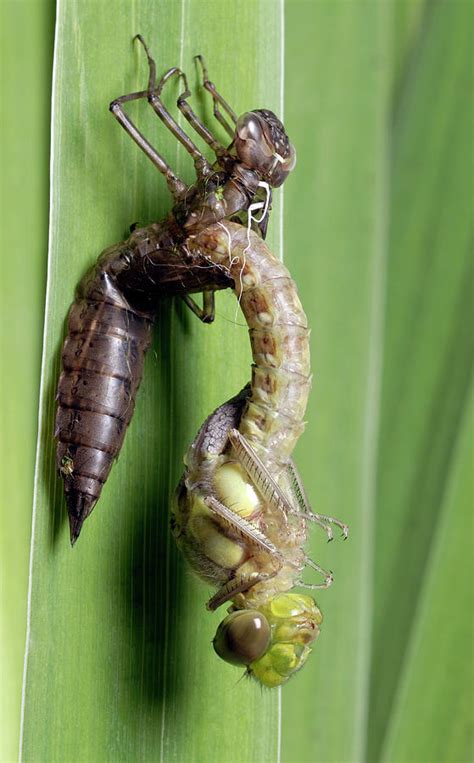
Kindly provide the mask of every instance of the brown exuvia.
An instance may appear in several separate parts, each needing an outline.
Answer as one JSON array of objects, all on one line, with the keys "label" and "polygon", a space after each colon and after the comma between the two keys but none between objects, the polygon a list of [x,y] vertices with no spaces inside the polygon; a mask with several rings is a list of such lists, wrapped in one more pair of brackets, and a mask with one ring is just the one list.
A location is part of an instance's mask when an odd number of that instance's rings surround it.
[{"label": "brown exuvia", "polygon": [[[164,222],[134,230],[126,241],[104,251],[96,264],[79,285],[76,299],[69,313],[67,335],[62,352],[62,371],[58,387],[58,408],[56,421],[57,467],[63,479],[69,517],[71,542],[76,542],[85,520],[97,502],[114,460],[118,456],[134,408],[136,393],[142,377],[144,358],[150,344],[152,327],[158,300],[164,296],[180,296],[203,322],[212,322],[214,313],[214,291],[235,286],[230,264],[215,262],[193,244],[193,240],[207,228],[226,220],[250,227],[261,237],[265,237],[268,213],[256,221],[251,212],[258,208],[270,209],[271,188],[281,186],[295,164],[295,155],[281,122],[269,110],[255,110],[238,117],[209,80],[202,58],[198,57],[203,73],[203,86],[212,96],[215,116],[231,137],[230,146],[224,147],[198,118],[187,102],[190,93],[184,73],[173,66],[157,83],[154,63],[143,40],[139,37],[147,54],[150,72],[148,89],[120,97],[111,103],[110,109],[121,125],[165,177],[175,204]],[[137,129],[123,109],[123,103],[145,97],[166,126],[194,159],[197,179],[191,187],[177,177],[162,157]],[[165,108],[160,97],[163,86],[173,75],[182,78],[184,89],[178,100],[178,107],[191,126],[214,152],[215,160],[211,164]],[[199,307],[189,295],[203,291],[203,309]]]}]

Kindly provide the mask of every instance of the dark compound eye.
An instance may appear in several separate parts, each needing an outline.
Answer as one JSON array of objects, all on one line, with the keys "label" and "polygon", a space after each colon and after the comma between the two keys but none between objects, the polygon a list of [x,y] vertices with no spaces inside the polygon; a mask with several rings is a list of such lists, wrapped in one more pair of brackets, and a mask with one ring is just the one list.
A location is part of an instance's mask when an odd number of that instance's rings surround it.
[{"label": "dark compound eye", "polygon": [[296,164],[296,153],[287,136],[283,125],[277,117],[270,110],[256,110],[241,115],[237,121],[235,131],[235,136],[233,144],[238,157],[245,166],[254,170],[273,188],[280,187]]},{"label": "dark compound eye", "polygon": [[237,120],[234,144],[238,156],[245,165],[256,170],[265,169],[270,161],[274,153],[274,147],[272,144],[271,137],[264,121],[259,115],[254,112],[247,112]]},{"label": "dark compound eye", "polygon": [[261,613],[255,610],[240,610],[230,614],[219,626],[213,641],[213,645],[216,652],[223,660],[235,665],[248,665],[261,657],[266,651],[270,641],[271,631],[267,620]]},{"label": "dark compound eye", "polygon": [[236,133],[241,140],[246,141],[251,140],[257,143],[262,140],[262,125],[257,115],[251,112],[249,112],[242,115],[238,120],[236,126]]}]

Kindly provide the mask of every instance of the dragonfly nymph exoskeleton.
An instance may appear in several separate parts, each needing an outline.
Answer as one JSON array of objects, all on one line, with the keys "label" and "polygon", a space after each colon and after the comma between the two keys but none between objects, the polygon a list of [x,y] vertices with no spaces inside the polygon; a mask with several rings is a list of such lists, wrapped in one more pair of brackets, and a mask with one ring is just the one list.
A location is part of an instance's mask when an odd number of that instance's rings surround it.
[{"label": "dragonfly nymph exoskeleton", "polygon": [[[281,186],[295,165],[296,154],[279,119],[268,109],[256,109],[238,117],[210,80],[203,58],[197,57],[203,76],[203,86],[213,99],[214,115],[232,139],[225,147],[191,109],[186,75],[174,66],[157,81],[155,63],[143,39],[139,36],[149,63],[148,88],[116,98],[109,107],[116,119],[164,176],[175,203],[164,221],[132,230],[129,239],[106,250],[80,284],[68,321],[68,332],[63,349],[56,424],[58,470],[64,481],[72,544],[95,505],[121,447],[132,414],[159,299],[179,295],[205,324],[214,319],[214,292],[232,287],[248,324],[253,358],[251,383],[207,418],[186,456],[186,469],[178,490],[172,525],[176,540],[197,574],[218,587],[207,606],[212,610],[228,602],[230,610],[216,634],[213,646],[223,659],[241,665],[265,686],[279,686],[304,664],[318,631],[322,616],[312,597],[291,591],[295,587],[328,588],[333,576],[307,557],[304,549],[309,525],[320,525],[331,539],[334,524],[347,536],[347,526],[338,520],[312,512],[291,455],[300,433],[310,387],[309,330],[291,275],[264,243],[271,205],[271,189]],[[125,110],[126,103],[144,98],[194,160],[196,182],[188,187],[133,123]],[[212,151],[215,159],[209,161],[164,105],[161,96],[165,84],[176,76],[185,86],[176,104],[186,120]],[[307,568],[322,576],[320,582],[309,582],[301,577]],[[202,308],[191,297],[202,291]]]}]

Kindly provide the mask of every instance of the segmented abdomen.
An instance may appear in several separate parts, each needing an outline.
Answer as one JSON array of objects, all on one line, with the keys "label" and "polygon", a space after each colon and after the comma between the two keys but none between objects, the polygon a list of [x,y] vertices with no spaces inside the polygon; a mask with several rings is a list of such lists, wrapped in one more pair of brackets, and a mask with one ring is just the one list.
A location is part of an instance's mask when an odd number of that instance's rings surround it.
[{"label": "segmented abdomen", "polygon": [[251,392],[240,422],[239,430],[250,442],[270,470],[278,470],[285,466],[304,427],[303,418],[311,385],[309,343],[309,331],[306,317],[297,294],[296,286],[288,271],[258,235],[236,223],[226,221],[209,227],[187,242],[191,250],[197,249],[214,263],[227,266],[235,284],[235,291],[248,324],[254,363],[252,369]]},{"label": "segmented abdomen", "polygon": [[57,466],[63,478],[68,509],[72,543],[77,539],[83,523],[94,507],[114,460],[119,452],[134,409],[136,393],[142,377],[144,358],[151,341],[151,329],[158,302],[163,296],[182,295],[211,288],[215,290],[229,287],[234,284],[225,268],[214,266],[198,255],[193,255],[184,247],[172,246],[169,225],[153,225],[135,230],[126,242],[111,247],[104,251],[96,264],[80,283],[77,298],[70,311],[68,322],[68,332],[62,354],[63,368],[57,392],[59,403],[56,422],[57,452]]},{"label": "segmented abdomen", "polygon": [[136,393],[142,377],[144,358],[151,341],[151,318],[142,316],[117,303],[93,301],[86,297],[73,304],[68,319],[68,334],[64,344],[62,356],[63,369],[59,382],[57,395],[59,403],[56,420],[57,452],[57,465],[63,477],[69,516],[72,542],[77,538],[83,523],[97,501],[114,459],[118,454],[133,413]]}]

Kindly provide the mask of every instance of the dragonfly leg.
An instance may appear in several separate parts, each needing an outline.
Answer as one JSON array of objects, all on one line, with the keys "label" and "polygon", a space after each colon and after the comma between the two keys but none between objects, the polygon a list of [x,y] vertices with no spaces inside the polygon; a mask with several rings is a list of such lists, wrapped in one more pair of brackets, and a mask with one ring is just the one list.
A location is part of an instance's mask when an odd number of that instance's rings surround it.
[{"label": "dragonfly leg", "polygon": [[264,573],[256,572],[241,574],[234,577],[224,584],[218,590],[207,602],[206,607],[209,611],[213,611],[226,602],[232,599],[238,594],[247,591],[258,583],[266,581],[275,575],[276,571],[272,573]]},{"label": "dragonfly leg", "polygon": [[211,166],[207,160],[194,143],[182,129],[175,120],[166,108],[160,98],[163,88],[167,81],[174,76],[183,79],[185,90],[188,90],[187,78],[184,72],[177,67],[170,68],[161,78],[156,85],[156,64],[152,57],[145,41],[141,35],[137,35],[136,37],[142,45],[146,53],[149,67],[149,81],[146,96],[153,109],[166,126],[183,146],[193,159],[197,176],[202,177],[211,174],[212,170]]},{"label": "dragonfly leg", "polygon": [[182,296],[182,299],[195,315],[204,323],[208,324],[213,322],[215,318],[215,290],[203,292],[203,306],[201,308],[190,295],[186,295]]},{"label": "dragonfly leg", "polygon": [[221,106],[235,125],[237,122],[237,116],[230,106],[220,94],[213,83],[209,79],[206,65],[203,56],[199,55],[194,57],[199,63],[201,65],[203,77],[203,87],[212,95],[213,103],[214,115],[230,136],[233,139],[235,135],[235,130],[227,121],[218,107]]},{"label": "dragonfly leg", "polygon": [[333,579],[334,578],[330,577],[323,583],[319,584],[313,584],[307,583],[302,580],[295,580],[295,586],[307,589],[308,590],[324,590],[328,588],[332,585]]},{"label": "dragonfly leg", "polygon": [[304,562],[306,567],[307,566],[314,570],[320,574],[324,577],[324,582],[319,584],[306,583],[301,580],[299,580],[294,584],[312,590],[326,589],[332,585],[334,579],[332,571],[325,570],[318,564],[309,558],[310,557],[305,556]]},{"label": "dragonfly leg", "polygon": [[177,102],[177,106],[194,129],[207,144],[209,145],[219,161],[230,156],[228,149],[218,142],[210,131],[197,116],[186,100],[191,96],[191,92],[185,80],[185,90],[179,96]]},{"label": "dragonfly leg", "polygon": [[267,503],[278,510],[286,523],[288,515],[297,513],[283,492],[245,438],[237,429],[231,429],[228,436],[234,452],[249,478]]},{"label": "dragonfly leg", "polygon": [[308,520],[313,522],[326,531],[329,541],[333,539],[332,525],[337,526],[342,530],[342,538],[347,539],[349,532],[348,525],[333,517],[321,514],[315,513],[312,509],[307,498],[305,490],[300,476],[296,466],[292,460],[288,463],[288,470],[290,477],[294,494],[303,514]]},{"label": "dragonfly leg", "polygon": [[323,527],[326,531],[330,540],[332,540],[332,532],[331,525],[338,527],[342,530],[341,536],[346,540],[349,534],[349,526],[336,518],[327,515],[316,513],[311,511],[308,516],[309,520]]},{"label": "dragonfly leg", "polygon": [[148,96],[146,90],[125,95],[118,98],[111,102],[109,108],[115,118],[127,133],[152,162],[157,169],[165,176],[169,190],[175,199],[181,198],[186,194],[188,187],[172,170],[168,164],[137,128],[125,112],[122,104],[134,100]]}]

